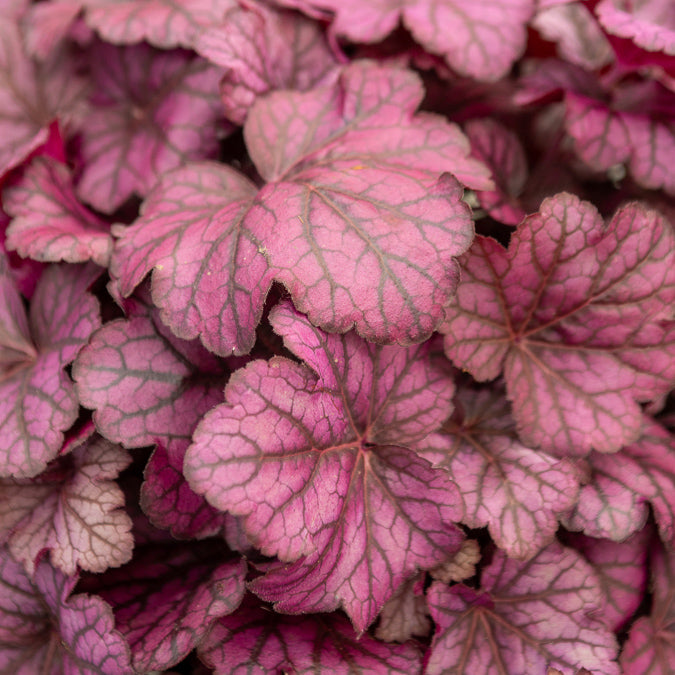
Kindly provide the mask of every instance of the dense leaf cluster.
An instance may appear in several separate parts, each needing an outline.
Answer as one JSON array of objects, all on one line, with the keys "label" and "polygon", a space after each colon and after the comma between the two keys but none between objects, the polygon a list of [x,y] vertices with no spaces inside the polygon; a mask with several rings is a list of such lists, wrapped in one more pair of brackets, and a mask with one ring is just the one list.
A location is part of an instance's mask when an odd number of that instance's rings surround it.
[{"label": "dense leaf cluster", "polygon": [[4,0],[0,17],[0,673],[59,675],[362,673],[438,675],[668,675],[675,664],[675,415],[670,395],[675,386],[675,11],[672,0],[117,0]]}]

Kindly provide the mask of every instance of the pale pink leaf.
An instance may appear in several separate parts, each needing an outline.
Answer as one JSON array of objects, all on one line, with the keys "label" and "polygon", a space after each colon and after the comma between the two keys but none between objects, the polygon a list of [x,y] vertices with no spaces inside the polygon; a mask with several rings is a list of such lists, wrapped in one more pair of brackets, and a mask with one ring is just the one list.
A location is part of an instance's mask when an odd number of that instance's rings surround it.
[{"label": "pale pink leaf", "polygon": [[675,150],[675,126],[670,115],[665,116],[640,111],[649,103],[637,102],[634,110],[613,110],[603,102],[569,92],[565,100],[565,126],[574,141],[574,148],[579,157],[594,170],[603,171],[625,163],[638,184],[651,189],[662,189],[669,194],[675,194],[675,178],[671,169],[671,158]]},{"label": "pale pink leaf", "polygon": [[3,546],[0,550],[0,672],[20,675],[130,675],[133,671],[131,666],[129,648],[123,637],[114,628],[114,621],[111,609],[101,598],[84,594],[70,595],[77,582],[77,577],[68,577],[42,560],[37,567],[33,579],[29,577]]},{"label": "pale pink leaf", "polygon": [[378,639],[388,642],[403,642],[415,636],[424,638],[429,634],[431,627],[424,590],[424,573],[419,573],[404,582],[387,602],[382,609],[375,634]]},{"label": "pale pink leaf", "polygon": [[[218,153],[219,118],[223,115],[218,92],[219,71],[201,58],[193,58],[186,52],[172,51],[160,52],[144,44],[128,47],[119,47],[97,42],[89,50],[90,78],[95,86],[89,100],[90,108],[82,130],[83,171],[77,186],[78,196],[99,210],[107,213],[112,212],[133,194],[146,195],[164,173],[179,166],[187,160],[211,158]],[[223,133],[228,130],[220,125]]]},{"label": "pale pink leaf", "polygon": [[34,574],[36,557],[45,549],[50,551],[52,564],[71,576],[79,568],[93,572],[101,572],[108,568],[122,565],[131,558],[133,543],[130,518],[123,509],[125,496],[113,480],[132,460],[125,451],[96,436],[66,455],[58,458],[51,463],[43,474],[33,479],[5,479],[0,482],[0,540],[7,543],[11,554],[23,564],[29,573]]},{"label": "pale pink leaf", "polygon": [[597,23],[590,9],[581,2],[568,2],[539,10],[530,24],[547,40],[557,43],[559,53],[562,59],[591,70],[598,69],[610,63],[613,59],[613,53],[610,44]]},{"label": "pale pink leaf", "polygon": [[237,5],[236,0],[82,0],[87,7],[85,18],[88,25],[97,31],[106,42],[117,44],[130,44],[146,41],[159,48],[168,49],[179,47],[191,48],[194,44],[194,38],[203,29],[219,23],[226,11]]},{"label": "pale pink leaf", "polygon": [[26,55],[17,23],[7,18],[0,17],[0,176],[21,163],[30,153],[48,140],[50,122],[59,117],[65,125],[78,118],[80,110],[79,105],[83,90],[82,80],[75,75],[65,56],[60,55],[44,65],[36,65]]},{"label": "pale pink leaf", "polygon": [[595,675],[620,675],[617,662],[618,646],[615,638],[598,617],[604,601],[599,581],[592,568],[577,553],[554,542],[527,563],[510,560],[501,551],[497,551],[490,565],[482,572],[481,587],[478,591],[460,584],[450,587],[436,581],[428,592],[429,607],[436,629],[426,670],[427,675],[462,675],[475,672],[485,675],[501,675],[505,673],[544,673],[548,667],[556,668],[566,675],[574,675],[579,668],[586,667]]},{"label": "pale pink leaf", "polygon": [[108,225],[79,202],[72,187],[71,176],[66,166],[46,157],[39,157],[34,160],[18,182],[3,193],[3,207],[13,219],[7,231],[7,247],[17,251],[20,255],[44,262],[64,261],[73,263],[91,261],[106,267],[113,247]]},{"label": "pale pink leaf", "polygon": [[675,379],[675,324],[669,320],[675,296],[675,237],[672,229],[659,214],[636,202],[623,206],[606,225],[592,205],[564,192],[543,202],[539,213],[527,218],[512,236],[508,251],[492,239],[479,237],[462,260],[463,281],[447,309],[445,353],[460,367],[468,369],[479,381],[493,379],[503,370],[519,433],[524,443],[560,455],[583,455],[590,451],[613,452],[638,438],[643,423],[638,402],[647,401],[670,389]]},{"label": "pale pink leaf", "polygon": [[227,376],[225,364],[209,353],[198,343],[174,344],[161,334],[150,316],[145,315],[108,322],[92,336],[88,344],[79,355],[73,367],[73,374],[80,404],[95,410],[93,418],[101,435],[128,448],[144,447],[159,442],[173,454],[182,454],[189,443],[195,426],[203,414],[222,400],[222,392]]},{"label": "pale pink leaf", "polygon": [[204,31],[195,40],[195,51],[226,70],[221,83],[221,93],[227,118],[242,125],[249,109],[258,97],[277,89],[296,89],[304,91],[326,84],[336,71],[337,62],[319,25],[295,13],[274,11],[260,4],[249,7],[238,7],[228,11],[222,23]]},{"label": "pale pink leaf", "polygon": [[112,230],[120,239],[113,254],[111,275],[120,279],[121,294],[127,297],[153,267],[152,282],[153,301],[162,310],[161,318],[183,339],[193,339],[199,336],[206,347],[218,354],[246,353],[253,347],[256,326],[260,320],[264,301],[272,281],[263,247],[242,222],[257,189],[250,181],[224,164],[193,164],[169,174],[143,204],[140,219],[130,228]]},{"label": "pale pink leaf", "polygon": [[73,23],[85,4],[86,0],[51,0],[31,5],[22,20],[22,26],[24,33],[27,52],[37,59],[44,61],[53,55],[60,44],[66,37]]}]

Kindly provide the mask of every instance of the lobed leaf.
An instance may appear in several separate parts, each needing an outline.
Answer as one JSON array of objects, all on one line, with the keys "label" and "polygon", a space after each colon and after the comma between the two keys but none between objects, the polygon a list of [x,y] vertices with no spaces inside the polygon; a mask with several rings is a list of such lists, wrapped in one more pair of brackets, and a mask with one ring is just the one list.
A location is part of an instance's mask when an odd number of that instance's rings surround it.
[{"label": "lobed leaf", "polygon": [[264,553],[284,560],[252,583],[254,591],[284,612],[329,611],[343,605],[359,631],[364,631],[399,584],[417,568],[433,567],[460,546],[462,535],[452,524],[461,516],[463,510],[454,485],[404,445],[435,429],[449,407],[453,383],[444,369],[430,360],[428,345],[409,348],[374,346],[351,333],[344,336],[328,335],[311,324],[286,303],[273,310],[270,320],[289,348],[316,371],[281,357],[253,362],[233,375],[225,391],[226,403],[208,412],[198,427],[185,457],[184,472],[192,488],[218,508],[243,517],[243,525],[252,543]]},{"label": "lobed leaf", "polygon": [[39,554],[46,550],[50,551],[51,564],[69,576],[79,569],[98,572],[124,564],[131,558],[133,546],[131,531],[131,520],[124,510],[124,495],[113,479],[131,463],[128,453],[99,437],[93,437],[72,451],[53,460],[44,473],[34,479],[5,479],[0,482],[0,541],[6,543],[10,552],[32,576]]},{"label": "lobed leaf", "polygon": [[335,56],[318,24],[296,13],[275,11],[261,4],[230,8],[221,22],[200,33],[195,41],[195,50],[211,62],[225,69],[220,87],[226,116],[235,123],[243,124],[249,109],[258,97],[279,89],[295,89],[304,91],[323,86],[333,79],[337,64]]},{"label": "lobed leaf", "polygon": [[112,248],[112,240],[109,233],[109,226],[80,203],[76,196],[72,185],[70,172],[66,166],[47,157],[37,157],[17,183],[3,192],[3,207],[13,219],[7,230],[7,247],[11,250],[16,250],[20,255],[44,262],[55,262],[64,261],[72,263],[92,261],[102,266],[107,266]]},{"label": "lobed leaf", "polygon": [[604,601],[599,582],[592,569],[577,553],[554,542],[527,563],[510,560],[500,551],[496,552],[492,562],[482,573],[481,590],[477,591],[461,584],[450,587],[436,581],[427,592],[431,615],[437,626],[425,672],[429,675],[457,675],[472,672],[494,675],[505,673],[545,672],[547,668],[555,668],[565,675],[575,675],[578,668],[586,668],[596,675],[619,675],[619,669],[615,659],[618,653],[618,646],[613,635],[596,616]]},{"label": "lobed leaf", "polygon": [[512,237],[508,251],[492,239],[480,237],[462,260],[463,282],[448,307],[444,326],[446,353],[459,366],[467,369],[479,380],[490,380],[503,371],[518,430],[524,443],[558,455],[582,455],[593,449],[612,453],[638,438],[643,421],[637,402],[649,400],[671,388],[675,375],[675,324],[669,320],[675,294],[674,233],[660,215],[635,202],[620,209],[606,226],[592,205],[564,192],[543,202],[539,213],[526,219]]},{"label": "lobed leaf", "polygon": [[576,504],[579,492],[578,471],[570,461],[557,459],[543,452],[531,449],[518,440],[508,403],[499,389],[477,391],[461,387],[455,401],[457,412],[445,422],[441,430],[429,435],[416,446],[419,454],[435,466],[444,468],[459,487],[466,506],[465,524],[473,528],[487,526],[496,545],[511,557],[528,560],[553,540],[558,526],[558,518]]},{"label": "lobed leaf", "polygon": [[111,213],[134,194],[146,195],[164,173],[179,166],[186,161],[210,158],[217,154],[217,122],[222,114],[217,92],[219,72],[203,59],[193,59],[185,52],[172,51],[160,52],[144,44],[120,48],[96,41],[88,53],[91,71],[90,78],[95,87],[89,98],[90,109],[82,129],[82,148],[83,170],[77,186],[77,193],[80,198],[102,212]]},{"label": "lobed leaf", "polygon": [[196,35],[202,30],[219,22],[225,12],[237,4],[233,0],[83,0],[86,10],[85,18],[88,25],[95,29],[105,41],[115,44],[132,44],[146,41],[157,48],[168,49],[177,47],[192,48]]},{"label": "lobed leaf", "polygon": [[[15,290],[5,290],[12,303],[8,308],[18,311],[18,322],[11,320],[0,334],[5,333],[10,339],[2,345],[4,361],[0,383],[0,456],[2,460],[1,477],[27,478],[39,474],[58,453],[63,443],[63,433],[77,418],[78,402],[71,380],[64,370],[100,324],[98,301],[86,291],[100,273],[100,269],[91,264],[87,266],[67,265],[53,266],[46,270],[38,283],[31,303],[29,320],[30,342],[25,334],[17,341],[17,329],[22,332],[26,326],[23,309],[17,305],[18,295]],[[5,265],[2,284],[6,288],[12,284]]]},{"label": "lobed leaf", "polygon": [[624,675],[641,675],[646,672],[655,675],[666,675],[670,672],[675,654],[675,642],[672,627],[674,618],[673,595],[672,591],[675,581],[675,573],[672,554],[666,551],[660,546],[652,547],[650,556],[651,562],[651,581],[653,605],[649,615],[638,618],[632,626],[627,640],[623,648],[620,661]]},{"label": "lobed leaf", "polygon": [[0,551],[0,672],[11,672],[17,675],[33,675],[38,672],[48,675],[129,675],[133,672],[129,658],[129,647],[118,631],[114,630],[114,620],[109,606],[98,597],[81,594],[71,596],[77,577],[67,577],[44,561],[39,562],[33,581],[3,547]]},{"label": "lobed leaf", "polygon": [[116,625],[131,647],[135,672],[146,672],[168,668],[178,663],[200,644],[216,619],[233,612],[239,606],[244,594],[245,561],[240,557],[232,558],[219,542],[207,541],[188,545],[175,543],[145,545],[136,553],[132,562],[120,569],[108,572],[100,582],[102,587],[100,593],[113,607]]},{"label": "lobed leaf", "polygon": [[251,348],[265,297],[274,278],[287,286],[297,307],[315,323],[330,331],[344,332],[355,327],[359,334],[373,341],[411,343],[427,338],[442,318],[444,305],[456,286],[457,272],[454,258],[468,247],[474,230],[457,181],[441,173],[451,169],[470,186],[491,187],[484,166],[468,157],[469,145],[458,128],[433,115],[413,113],[423,94],[418,78],[409,72],[358,61],[345,69],[337,85],[308,92],[277,92],[255,102],[243,131],[254,163],[268,183],[256,195],[253,183],[227,166],[195,163],[168,175],[143,205],[141,218],[128,229],[112,229],[119,238],[110,269],[126,297],[153,267],[153,300],[162,310],[162,318],[178,336],[189,340],[199,335],[207,348],[222,355],[247,353]]}]

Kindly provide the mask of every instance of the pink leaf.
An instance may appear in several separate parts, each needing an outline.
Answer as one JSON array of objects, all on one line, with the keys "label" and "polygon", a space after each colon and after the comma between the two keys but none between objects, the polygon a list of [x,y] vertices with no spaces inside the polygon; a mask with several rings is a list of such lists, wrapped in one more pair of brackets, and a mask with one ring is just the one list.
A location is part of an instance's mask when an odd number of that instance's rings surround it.
[{"label": "pink leaf", "polygon": [[453,383],[443,368],[431,360],[428,345],[408,348],[374,346],[351,333],[344,336],[327,335],[285,304],[273,310],[270,320],[289,348],[313,369],[277,356],[268,362],[256,361],[233,374],[226,389],[226,403],[208,412],[198,427],[185,457],[184,472],[192,487],[219,508],[244,517],[243,525],[251,541],[265,553],[293,563],[274,566],[265,577],[253,581],[253,590],[285,612],[329,611],[343,606],[360,632],[368,626],[399,584],[417,569],[435,566],[461,545],[462,534],[451,524],[463,515],[455,486],[405,446],[437,427],[449,409]]},{"label": "pink leaf", "polygon": [[31,5],[28,9],[22,21],[27,51],[29,55],[43,61],[51,57],[61,43],[66,37],[73,23],[87,0],[51,0]]},{"label": "pink leaf", "polygon": [[[675,178],[670,168],[670,159],[675,151],[675,127],[671,118],[649,112],[649,92],[644,92],[644,85],[634,92],[624,91],[625,96],[637,97],[635,110],[612,110],[603,101],[593,101],[585,97],[571,93],[566,96],[565,125],[574,142],[574,148],[580,158],[595,170],[604,171],[616,165],[625,163],[637,182],[646,188],[661,189],[675,196]],[[675,111],[675,97],[669,104]]]},{"label": "pink leaf", "polygon": [[224,164],[193,164],[169,174],[143,204],[140,218],[131,228],[112,230],[120,239],[112,258],[111,275],[120,279],[121,293],[127,297],[153,267],[153,300],[162,310],[161,318],[183,339],[194,339],[199,335],[207,348],[221,355],[248,352],[253,345],[256,327],[261,317],[264,300],[272,281],[261,245],[242,223],[255,191],[254,184]]},{"label": "pink leaf", "polygon": [[592,453],[588,459],[591,469],[590,482],[582,488],[578,503],[568,519],[569,528],[583,530],[587,535],[619,541],[625,540],[628,536],[642,528],[648,516],[648,502],[652,506],[662,539],[669,545],[675,543],[675,470],[673,466],[673,455],[675,451],[675,437],[645,415],[642,435],[638,440],[609,456]]},{"label": "pink leaf", "polygon": [[105,267],[108,263],[112,247],[108,225],[81,204],[75,195],[67,167],[48,158],[35,159],[19,181],[3,193],[3,205],[8,214],[14,217],[7,231],[7,246],[21,255],[45,262],[57,262],[62,260],[73,263],[91,260]]},{"label": "pink leaf", "polygon": [[468,369],[478,380],[491,380],[504,370],[507,392],[523,443],[560,455],[583,455],[593,449],[610,453],[637,439],[643,422],[637,401],[646,401],[671,388],[675,374],[675,325],[667,320],[675,297],[675,240],[672,230],[658,214],[635,202],[620,209],[606,226],[592,205],[564,192],[543,202],[539,214],[530,217],[515,231],[507,251],[493,239],[479,238],[463,260],[463,281],[447,310],[445,353],[460,367]]},{"label": "pink leaf", "polygon": [[102,597],[112,605],[118,629],[131,645],[135,672],[162,670],[178,663],[194,648],[200,644],[216,618],[232,613],[239,606],[244,594],[245,561],[239,556],[231,558],[220,542],[209,541],[187,545],[177,543],[164,545],[152,543],[139,549],[132,562],[118,570],[110,571],[100,580]]},{"label": "pink leaf", "polygon": [[177,167],[187,160],[214,157],[217,152],[217,122],[222,113],[218,93],[219,72],[204,60],[191,58],[186,52],[161,52],[144,45],[118,48],[98,42],[90,49],[88,56],[91,67],[90,79],[96,84],[90,99],[90,110],[82,130],[83,171],[77,189],[79,197],[101,211],[108,213],[116,209],[133,194],[146,195],[162,174]]},{"label": "pink leaf", "polygon": [[255,102],[243,130],[254,162],[268,183],[257,195],[251,182],[227,166],[197,163],[168,175],[144,204],[141,217],[131,228],[112,230],[120,238],[110,267],[126,297],[153,267],[153,300],[162,310],[162,319],[184,340],[200,336],[206,347],[222,355],[250,351],[265,296],[274,277],[287,286],[297,307],[308,314],[311,321],[331,331],[345,332],[354,326],[363,337],[381,342],[416,343],[429,335],[443,317],[443,306],[456,285],[456,257],[468,247],[473,231],[468,208],[461,201],[461,187],[443,171],[455,171],[467,184],[486,189],[492,186],[481,163],[468,158],[469,144],[458,128],[431,114],[413,114],[423,94],[418,78],[408,71],[358,62],[345,69],[336,86],[307,92],[277,92]]},{"label": "pink leaf", "polygon": [[284,0],[283,5],[297,7],[304,11],[316,9],[332,11],[335,15],[331,28],[333,32],[354,42],[372,43],[381,41],[402,22],[422,46],[431,52],[443,55],[451,67],[460,74],[488,81],[494,81],[507,74],[513,63],[524,50],[526,39],[525,27],[534,9],[534,0],[509,0],[496,3],[483,0],[472,2],[465,0],[404,0],[394,3],[384,0],[361,2],[357,0],[313,0],[306,2]]},{"label": "pink leaf", "polygon": [[578,535],[573,536],[572,543],[593,566],[601,582],[606,600],[602,615],[606,624],[616,632],[620,631],[632,617],[642,602],[644,595],[647,591],[648,573],[647,559],[653,531],[651,527],[646,527],[623,542],[615,542]]},{"label": "pink leaf", "polygon": [[590,70],[598,69],[610,63],[613,59],[613,53],[610,44],[597,23],[590,9],[581,2],[567,2],[539,10],[530,24],[546,39],[557,43],[560,56],[565,60]]},{"label": "pink leaf", "polygon": [[63,433],[77,419],[78,401],[69,377],[63,370],[74,358],[100,323],[98,301],[86,291],[101,272],[96,266],[51,266],[41,277],[32,300],[30,315],[30,341],[25,333],[26,321],[23,311],[17,304],[18,296],[4,264],[0,269],[0,282],[11,302],[7,309],[19,311],[17,319],[0,319],[5,330],[0,330],[2,373],[0,380],[0,454],[2,461],[0,476],[19,478],[35,476],[56,456],[63,443]]},{"label": "pink leaf", "polygon": [[262,5],[253,5],[249,8],[237,7],[227,12],[222,23],[200,33],[195,43],[196,51],[212,62],[226,69],[221,85],[221,92],[227,118],[242,125],[249,109],[258,97],[278,89],[296,89],[304,91],[326,84],[336,69],[336,60],[319,25],[295,13],[274,11]]},{"label": "pink leaf", "polygon": [[498,389],[477,391],[462,387],[456,398],[457,412],[445,422],[441,430],[428,436],[417,445],[418,453],[436,466],[444,467],[460,489],[466,506],[464,522],[473,528],[487,526],[494,542],[512,558],[529,559],[552,540],[558,527],[558,517],[575,505],[579,491],[577,471],[572,463],[534,450],[519,442],[507,402]]},{"label": "pink leaf", "polygon": [[33,580],[29,578],[21,565],[13,560],[4,548],[0,550],[0,672],[9,672],[19,675],[34,675],[39,672],[48,675],[129,675],[132,671],[128,647],[125,640],[114,628],[113,616],[109,606],[98,597],[81,594],[70,595],[77,581],[77,577],[67,577],[44,561],[39,564]]},{"label": "pink leaf", "polygon": [[596,12],[600,22],[607,32],[622,37],[631,39],[642,48],[651,51],[660,51],[675,57],[675,7],[670,0],[642,0],[630,3],[623,0],[603,0],[597,5]]},{"label": "pink leaf", "polygon": [[132,461],[125,451],[100,438],[93,438],[67,455],[55,459],[43,474],[33,479],[7,479],[0,481],[0,539],[8,543],[9,550],[16,559],[23,563],[29,573],[33,574],[37,557],[44,549],[51,550],[51,564],[72,576],[79,568],[94,572],[101,572],[108,568],[122,565],[131,558],[133,539],[130,533],[132,522],[124,510],[124,495],[113,479]]},{"label": "pink leaf", "polygon": [[380,642],[368,635],[358,638],[346,619],[339,614],[298,617],[286,617],[274,614],[259,606],[252,600],[248,600],[236,613],[220,619],[198,650],[199,655],[214,671],[215,675],[238,675],[286,672],[302,675],[321,672],[337,675],[349,675],[354,672],[387,675],[418,675],[421,670],[421,655],[414,644],[392,645]]},{"label": "pink leaf", "polygon": [[227,375],[225,364],[209,353],[198,343],[185,343],[173,338],[173,343],[158,331],[151,317],[146,315],[109,322],[93,335],[73,366],[73,373],[81,405],[95,409],[93,417],[98,429],[104,436],[129,448],[141,447],[160,442],[174,455],[180,455],[188,445],[193,431],[201,416],[222,399],[222,391]]},{"label": "pink leaf", "polygon": [[547,667],[557,668],[565,675],[573,675],[583,666],[596,675],[619,675],[618,665],[614,661],[619,651],[614,636],[595,615],[601,610],[604,601],[599,582],[591,567],[577,553],[554,542],[526,564],[510,560],[500,551],[496,552],[492,562],[483,572],[480,592],[460,584],[450,587],[436,581],[427,593],[431,614],[437,626],[426,668],[427,675],[460,675],[476,672],[486,675],[500,675],[504,673],[545,673]]},{"label": "pink leaf", "polygon": [[473,156],[485,163],[492,171],[496,184],[496,191],[478,191],[477,196],[480,203],[494,219],[508,225],[517,225],[525,218],[526,214],[518,199],[524,188],[528,177],[528,167],[524,151],[517,136],[505,126],[489,117],[484,119],[472,119],[465,126],[465,130],[471,142]]},{"label": "pink leaf", "polygon": [[144,473],[144,481],[141,487],[140,500],[141,507],[155,527],[169,530],[175,538],[197,539],[216,535],[225,529],[229,521],[234,520],[232,516],[218,511],[209,505],[202,496],[196,494],[189,486],[182,473],[183,461],[183,453],[170,454],[159,444],[149,460]]},{"label": "pink leaf", "polygon": [[669,675],[672,670],[672,665],[675,660],[675,635],[673,631],[673,623],[675,619],[675,607],[673,603],[673,589],[675,585],[675,559],[672,553],[667,552],[660,546],[652,547],[651,556],[652,577],[651,582],[653,603],[650,615],[638,618],[631,628],[628,638],[621,655],[621,664],[624,675]]},{"label": "pink leaf", "polygon": [[87,24],[96,30],[105,41],[117,44],[131,44],[146,41],[159,48],[168,49],[179,47],[192,48],[197,32],[220,22],[225,12],[236,5],[236,0],[84,0],[87,10],[85,15]]},{"label": "pink leaf", "polygon": [[17,23],[5,17],[0,17],[0,136],[3,140],[0,146],[0,176],[18,165],[34,150],[48,139],[50,122],[60,116],[65,124],[78,117],[78,107],[82,92],[82,80],[74,75],[63,54],[43,66],[39,66],[30,61],[25,53],[21,38],[21,32]]}]

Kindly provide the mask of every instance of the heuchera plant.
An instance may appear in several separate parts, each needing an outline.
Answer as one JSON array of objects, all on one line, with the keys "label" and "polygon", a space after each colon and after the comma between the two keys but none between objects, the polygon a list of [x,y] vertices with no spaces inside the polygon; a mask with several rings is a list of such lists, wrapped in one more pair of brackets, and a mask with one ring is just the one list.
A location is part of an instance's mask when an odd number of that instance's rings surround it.
[{"label": "heuchera plant", "polygon": [[3,0],[0,8],[0,675],[384,674],[435,675],[670,675],[675,665],[675,85],[675,4],[670,0]]}]

